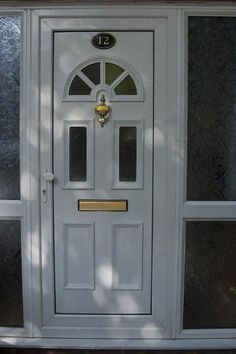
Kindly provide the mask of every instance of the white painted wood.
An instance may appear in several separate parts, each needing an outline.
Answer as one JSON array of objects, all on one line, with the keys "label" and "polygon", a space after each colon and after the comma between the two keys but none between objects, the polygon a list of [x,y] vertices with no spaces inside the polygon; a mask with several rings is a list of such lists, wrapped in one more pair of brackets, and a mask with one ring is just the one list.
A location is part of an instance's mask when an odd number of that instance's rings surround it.
[{"label": "white painted wood", "polygon": [[231,338],[235,339],[236,335],[236,329],[232,329],[195,329],[194,330],[186,329],[182,330],[181,335],[180,333],[179,338],[183,339],[183,338],[187,339],[188,338],[194,339],[195,338],[207,338],[211,339],[218,338]]},{"label": "white painted wood", "polygon": [[[95,271],[94,267],[95,261],[95,250],[94,227],[93,223],[82,223],[78,224],[64,224],[62,235],[64,243],[64,255],[65,259],[60,259],[56,260],[56,266],[61,269],[59,282],[60,280],[65,289],[94,289],[95,281]],[[71,304],[67,304],[68,309],[67,312],[70,313]],[[61,266],[65,264],[65,269]]]},{"label": "white painted wood", "polygon": [[149,350],[166,349],[174,350],[197,349],[236,349],[236,339],[216,339],[212,340],[204,339],[173,340],[157,339],[153,340],[141,339],[143,340],[138,339],[134,340],[126,339],[121,340],[117,339],[93,339],[87,340],[87,339],[43,338],[12,338],[2,337],[0,340],[0,346],[25,348],[29,347],[32,348],[73,349],[94,349],[102,350],[109,349],[145,349]]},{"label": "white painted wood", "polygon": [[[173,272],[168,272],[174,265],[174,257],[176,209],[173,201],[176,197],[176,115],[176,67],[172,60],[176,58],[177,28],[177,18],[173,16],[168,24],[163,21],[161,29],[164,31],[168,29],[168,37],[159,37],[155,43],[155,46],[162,48],[159,53],[159,71],[156,72],[155,81],[156,85],[157,103],[155,107],[155,117],[160,117],[155,120],[154,133],[154,176],[156,176],[156,181],[154,185],[154,234],[158,236],[154,240],[153,249],[154,254],[153,279],[153,308],[158,307],[158,301],[161,300],[162,304],[173,304],[174,299],[173,282]],[[159,321],[164,324],[167,331],[171,333],[171,325],[172,306],[163,306],[158,313]],[[163,243],[166,249],[162,250],[158,246]],[[158,282],[161,282],[162,288],[158,287]],[[161,84],[161,86],[158,85],[158,79]],[[166,61],[167,59],[168,67],[166,67]],[[165,56],[168,52],[168,58]]]},{"label": "white painted wood", "polygon": [[22,289],[23,303],[23,309],[24,327],[25,331],[24,336],[32,336],[32,298],[31,285],[32,287],[31,278],[31,266],[32,262],[31,253],[31,234],[30,230],[31,224],[31,184],[30,157],[31,159],[30,150],[30,119],[31,119],[29,110],[30,104],[30,45],[31,41],[30,20],[30,11],[24,11],[22,14],[22,55],[21,60],[22,64],[21,79],[21,85],[20,112],[21,156],[20,164],[21,172],[21,200],[24,205],[24,217],[21,224],[22,240],[22,277],[23,285]]},{"label": "white painted wood", "polygon": [[[134,223],[128,222],[126,223],[118,223],[112,224],[111,231],[111,243],[112,265],[112,289],[123,290],[136,290],[134,289],[142,290],[143,284],[148,278],[148,274],[143,270],[149,271],[143,261],[143,252],[144,232],[142,223]],[[129,312],[131,306],[128,301],[125,305],[127,307],[126,311]]]},{"label": "white painted wood", "polygon": [[25,204],[21,201],[13,200],[1,200],[0,203],[0,217],[1,219],[12,218],[22,218],[24,215],[25,210],[24,205]]},{"label": "white painted wood", "polygon": [[[41,63],[40,70],[40,90],[39,94],[40,110],[39,114],[40,126],[40,148],[41,152],[40,157],[40,175],[42,176],[45,170],[54,172],[52,162],[52,134],[52,107],[53,101],[51,93],[52,91],[51,85],[53,77],[53,72],[48,68],[52,68],[52,56],[46,57],[43,52],[52,53],[52,41],[46,39],[49,28],[46,23],[42,20],[41,25],[41,50],[39,53]],[[43,204],[41,207],[41,229],[41,255],[40,253],[41,261],[42,293],[45,295],[42,297],[43,309],[43,323],[53,316],[54,312],[54,296],[55,292],[54,285],[54,268],[53,233],[53,211],[52,207],[53,193],[53,184],[49,185],[48,184],[47,195],[48,202]],[[41,186],[41,199],[43,195],[42,183]],[[47,68],[47,70],[43,70],[43,68]]]},{"label": "white painted wood", "polygon": [[30,92],[30,97],[28,109],[29,111],[28,140],[30,143],[30,186],[31,200],[30,198],[31,210],[30,227],[28,231],[31,237],[31,242],[28,254],[31,260],[31,270],[32,274],[31,281],[32,286],[31,291],[31,301],[32,315],[30,319],[32,330],[32,336],[36,337],[41,336],[40,328],[42,323],[41,292],[42,292],[41,283],[41,265],[45,266],[41,261],[40,248],[41,248],[40,225],[40,177],[41,173],[40,168],[39,151],[40,147],[39,136],[39,96],[40,90],[39,83],[40,69],[39,64],[40,60],[39,43],[39,38],[38,33],[40,22],[38,17],[34,12],[30,12],[29,22],[31,30],[31,34],[29,50],[30,62],[29,68],[30,72],[31,83]]},{"label": "white painted wood", "polygon": [[[154,247],[154,255],[155,261],[154,270],[152,274],[153,278],[154,297],[151,315],[143,316],[113,316],[109,317],[101,315],[97,317],[89,316],[54,315],[54,292],[51,280],[53,272],[53,256],[51,252],[53,241],[51,237],[50,228],[43,229],[43,253],[48,255],[44,262],[43,273],[43,292],[45,296],[45,301],[43,301],[44,325],[40,332],[42,336],[57,336],[72,337],[79,336],[100,337],[149,338],[165,337],[169,336],[171,325],[171,301],[167,300],[167,294],[173,296],[169,290],[172,286],[171,267],[164,267],[165,272],[163,272],[163,265],[167,260],[172,259],[172,231],[173,224],[166,217],[170,205],[172,208],[171,197],[163,206],[163,200],[154,198],[155,216],[154,232],[155,236]],[[154,30],[155,36],[155,47],[157,51],[155,78],[155,98],[158,104],[155,109],[155,119],[160,118],[163,126],[170,121],[169,117],[173,117],[175,102],[174,96],[175,88],[173,82],[175,75],[175,67],[174,63],[175,57],[176,11],[164,11],[160,13],[161,18],[148,18],[137,22],[136,18],[130,18],[121,23],[120,18],[107,19],[110,30],[121,27],[134,30]],[[41,41],[43,60],[42,70],[50,68],[52,47],[44,42],[51,43],[51,34],[53,29],[69,30],[88,29],[88,21],[84,19],[71,19],[63,20],[50,18],[41,22]],[[167,147],[172,142],[168,140],[155,155],[156,171],[162,171],[166,159]],[[167,170],[163,176],[157,180],[158,184],[156,188],[157,196],[163,192],[167,174]],[[44,223],[50,222],[50,205],[50,197],[42,215]],[[46,109],[42,107],[45,121],[51,118],[49,114],[52,100],[48,100]],[[42,76],[42,87],[50,87],[51,83],[48,73]],[[162,134],[156,129],[155,133],[156,143],[162,144]],[[93,23],[97,29],[104,25],[104,21],[94,18]],[[51,139],[45,139],[42,146],[47,150],[47,144]],[[162,248],[167,239],[169,247]],[[165,133],[167,137],[171,131],[169,127]],[[149,141],[152,141],[152,133],[149,131]],[[164,209],[165,219],[161,217]],[[171,53],[168,61],[167,53]],[[172,93],[167,95],[169,88]],[[167,100],[169,112],[167,113]],[[140,112],[141,117],[146,116]],[[162,163],[159,162],[162,155]],[[156,149],[161,147],[156,145]],[[74,222],[73,217],[70,222]],[[159,208],[156,207],[159,202]]]},{"label": "white painted wood", "polygon": [[[24,20],[23,19],[24,15],[25,17],[25,11],[21,8],[17,9],[12,7],[13,8],[5,8],[1,6],[0,10],[0,14],[3,16],[11,15],[22,16],[22,20],[24,21],[21,21],[25,24]],[[22,54],[23,56],[23,53]]]},{"label": "white painted wood", "polygon": [[[0,204],[0,217],[21,218],[27,214],[23,227],[27,235],[23,241],[25,269],[23,273],[26,292],[31,294],[31,299],[24,294],[27,334],[20,329],[0,328],[1,341],[0,345],[70,348],[90,348],[197,349],[236,348],[235,334],[234,330],[184,330],[178,340],[168,340],[162,339],[170,336],[172,323],[172,337],[178,336],[181,331],[181,323],[183,287],[183,245],[182,216],[187,219],[235,219],[235,203],[200,204],[188,202],[184,204],[183,195],[184,161],[186,112],[185,79],[181,82],[185,71],[183,58],[186,47],[185,33],[187,15],[236,16],[235,6],[192,6],[164,5],[157,6],[123,6],[109,7],[105,6],[87,7],[67,7],[42,9],[32,13],[32,43],[27,31],[27,62],[26,87],[29,83],[29,71],[31,71],[31,88],[30,105],[26,106],[26,131],[24,172],[31,160],[30,185],[27,181],[29,177],[25,171],[22,187],[25,192],[23,204],[13,202]],[[47,69],[43,79],[46,89],[41,97],[41,103],[45,104],[44,100],[47,95],[47,85],[51,84],[50,72],[51,48],[47,46],[53,29],[77,29],[81,20],[81,28],[87,31],[85,18],[95,16],[95,26],[99,27],[99,16],[114,16],[114,12],[118,18],[116,23],[126,26],[125,20],[130,21],[132,29],[154,29],[158,35],[155,41],[155,47],[159,52],[155,74],[155,93],[158,104],[155,108],[155,119],[154,141],[156,148],[154,156],[155,174],[159,174],[158,183],[154,183],[154,232],[158,237],[154,239],[153,306],[153,315],[139,318],[139,326],[136,318],[113,316],[114,328],[106,328],[111,325],[103,315],[98,319],[81,316],[80,321],[74,316],[54,316],[53,268],[51,247],[53,243],[50,226],[44,228],[45,234],[42,244],[44,252],[41,259],[39,252],[41,245],[39,230],[39,206],[38,202],[39,178],[39,111],[38,107],[39,97],[39,29],[42,28],[42,50],[45,55],[41,67]],[[61,336],[65,338],[38,339],[17,338],[17,336],[32,334],[36,337],[45,336]],[[64,337],[86,336],[89,332],[89,337],[128,338],[123,340],[113,339],[73,339]],[[42,217],[47,224],[51,217],[50,206],[42,212]],[[44,322],[48,325],[42,328],[41,297],[42,289],[45,295],[43,303]],[[43,107],[43,113],[50,120],[50,101],[46,102],[47,109]],[[176,12],[178,8],[180,13],[179,18],[179,36],[177,42],[177,33]],[[179,54],[176,68],[176,42],[178,47],[183,46]],[[49,142],[41,140],[42,149],[47,151]],[[12,11],[19,13],[15,8],[1,9],[1,13]],[[28,14],[27,29],[31,27],[31,14]],[[43,287],[41,290],[41,265],[43,269]],[[178,74],[178,89],[176,90],[176,70]],[[77,21],[67,17],[81,16]],[[158,244],[165,244],[165,248],[159,249]],[[172,283],[173,269],[177,272]],[[168,260],[168,267],[162,268],[166,260]],[[58,18],[64,19],[60,26]],[[28,209],[24,215],[25,205]],[[163,338],[153,340],[146,338]],[[181,93],[177,98],[176,92]],[[32,71],[29,65],[31,61]],[[181,118],[185,118],[181,124]],[[31,204],[31,210],[27,207]],[[181,8],[187,10],[182,12]],[[31,278],[30,265],[32,270]],[[147,21],[141,17],[146,17]],[[173,307],[177,295],[176,303]]]},{"label": "white painted wood", "polygon": [[236,202],[206,202],[192,202],[188,201],[190,202],[185,202],[183,208],[183,218],[186,219],[197,220],[195,219],[202,220],[216,220],[214,219],[221,220],[231,220],[236,218]]},{"label": "white painted wood", "polygon": [[27,334],[25,328],[10,327],[0,327],[0,339],[1,341],[1,337],[9,337],[7,338],[16,337],[18,339],[19,337],[23,337],[27,336]]},{"label": "white painted wood", "polygon": [[187,24],[184,20],[184,15],[182,9],[178,9],[178,18],[177,67],[177,86],[178,84],[177,93],[177,127],[176,125],[177,143],[176,148],[177,152],[176,161],[177,165],[176,194],[176,221],[175,232],[176,236],[175,251],[175,268],[174,291],[176,294],[173,304],[172,321],[173,324],[172,329],[172,335],[175,339],[181,332],[183,327],[183,313],[184,291],[184,281],[185,259],[185,240],[183,216],[183,205],[185,200],[186,176],[186,157],[185,153],[186,151],[187,111],[186,97],[187,82],[186,78],[187,70],[187,33],[186,28]]},{"label": "white painted wood", "polygon": [[[166,17],[168,11],[175,11],[179,9],[184,10],[188,14],[204,15],[218,16],[216,15],[228,16],[236,14],[236,8],[235,4],[225,3],[223,0],[224,4],[214,3],[209,4],[189,3],[186,2],[177,4],[172,4],[164,2],[157,5],[151,2],[148,4],[125,4],[117,4],[108,7],[107,4],[103,4],[99,5],[94,3],[90,6],[83,4],[80,6],[70,6],[66,5],[62,6],[58,5],[59,6],[29,6],[29,8],[34,8],[41,17],[49,18],[49,17],[71,17],[72,10],[75,16],[88,17],[98,17],[103,14],[109,17],[114,17],[114,8],[116,11],[116,16],[123,18],[124,13],[125,11],[126,16],[139,18]],[[53,16],[52,15],[52,7],[53,9]]]},{"label": "white painted wood", "polygon": [[[145,123],[145,130],[152,133],[153,118],[153,33],[149,31],[108,31],[116,37],[116,45],[108,50],[109,58],[122,58],[118,62],[131,63],[125,67],[133,65],[133,78],[140,76],[145,90],[145,100],[137,103],[131,102],[129,95],[123,96],[123,102],[109,102],[112,108],[111,117],[102,129],[94,116],[95,105],[88,102],[63,102],[63,94],[65,85],[71,75],[71,71],[86,60],[86,66],[91,56],[93,63],[95,55],[101,55],[101,50],[91,46],[91,39],[98,31],[64,32],[54,33],[54,119],[52,132],[54,141],[53,169],[55,174],[54,193],[54,230],[55,254],[56,312],[60,313],[91,314],[139,314],[150,313],[151,307],[151,292],[152,212],[152,137],[146,140],[143,155],[141,144],[145,132],[139,129],[138,159],[137,165],[139,179],[136,183],[140,184],[140,174],[139,170],[143,169],[145,174],[143,188],[133,193],[133,183],[126,182],[126,190],[111,190],[111,178],[110,171],[113,161],[113,151],[119,147],[114,145],[113,134],[113,122],[123,119],[125,127],[132,121],[132,127],[142,116]],[[96,257],[95,264],[96,272],[94,289],[85,289],[64,287],[60,268],[64,266],[62,255],[64,251],[64,245],[61,225],[66,218],[73,218],[79,222],[94,222],[95,232],[95,249]],[[120,287],[115,290],[110,283],[113,272],[110,246],[109,225],[118,220],[128,223],[140,220],[144,225],[144,233],[143,252],[138,251],[139,261],[145,265],[145,280],[141,288]],[[95,190],[88,190],[86,183],[80,183],[83,188],[78,191],[62,189],[59,171],[64,165],[61,148],[63,136],[63,117],[67,122],[66,128],[73,125],[75,116],[82,126],[86,118],[95,123],[94,137],[95,153],[95,158],[88,152],[87,166],[95,165],[94,174]],[[128,211],[123,213],[97,212],[78,212],[77,205],[78,199],[128,199]],[[130,247],[130,229],[126,228],[127,237],[123,237],[123,248],[118,249],[120,253]],[[103,92],[107,96],[103,78],[96,100],[99,102]],[[124,267],[128,269],[133,266],[131,257],[124,256]],[[143,57],[137,55],[140,48],[142,42]],[[136,79],[137,92],[141,86]],[[64,154],[65,160],[69,161],[69,156]],[[103,66],[108,57],[105,53]],[[72,257],[76,257],[77,252],[76,248]]]}]

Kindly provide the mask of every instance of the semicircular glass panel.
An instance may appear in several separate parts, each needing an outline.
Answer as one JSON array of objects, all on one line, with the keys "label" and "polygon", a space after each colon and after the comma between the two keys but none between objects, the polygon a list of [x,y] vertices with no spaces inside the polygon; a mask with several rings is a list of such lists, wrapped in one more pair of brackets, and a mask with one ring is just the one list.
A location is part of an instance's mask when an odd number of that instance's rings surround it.
[{"label": "semicircular glass panel", "polygon": [[81,70],[89,79],[92,83],[96,85],[100,84],[100,62],[98,62],[96,63],[90,64],[85,67]]},{"label": "semicircular glass panel", "polygon": [[76,71],[72,80],[69,86],[69,96],[73,95],[80,96],[88,96],[92,94],[92,98],[96,92],[98,84],[100,86],[104,85],[109,91],[109,86],[111,86],[111,92],[116,95],[137,95],[137,91],[136,80],[133,75],[127,67],[116,64],[105,59],[100,59],[100,61],[92,62],[86,65],[81,62],[81,68],[77,67]]},{"label": "semicircular glass panel", "polygon": [[90,95],[92,89],[77,75],[76,75],[72,81],[69,90],[69,95]]},{"label": "semicircular glass panel", "polygon": [[137,93],[137,91],[136,86],[134,81],[130,75],[128,75],[116,86],[114,90],[116,95],[136,95]]},{"label": "semicircular glass panel", "polygon": [[124,71],[125,70],[121,67],[115,64],[108,62],[106,62],[105,67],[105,77],[106,75],[105,83],[109,85],[111,85]]}]

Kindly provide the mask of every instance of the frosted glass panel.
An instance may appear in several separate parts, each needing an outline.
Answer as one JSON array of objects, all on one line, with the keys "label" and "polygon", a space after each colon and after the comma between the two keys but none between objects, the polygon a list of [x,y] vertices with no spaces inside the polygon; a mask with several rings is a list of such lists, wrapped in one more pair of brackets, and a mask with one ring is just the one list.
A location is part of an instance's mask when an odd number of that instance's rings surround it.
[{"label": "frosted glass panel", "polygon": [[186,229],[186,263],[185,286],[184,315],[184,328],[194,329],[199,328],[227,328],[236,327],[236,222],[223,222],[219,221],[215,222],[201,221],[203,222],[187,222]]},{"label": "frosted glass panel", "polygon": [[70,171],[70,181],[86,181],[87,167],[87,131],[86,127],[70,127],[70,138],[69,149],[70,159],[69,157],[70,165],[69,169]]},{"label": "frosted glass panel", "polygon": [[23,316],[22,293],[22,284],[21,261],[21,224],[19,220],[1,220],[0,223],[0,295],[0,326],[21,327],[23,326]]},{"label": "frosted glass panel", "polygon": [[236,53],[236,18],[224,17],[189,17],[188,51],[188,157],[187,180],[187,200],[215,200],[219,201],[230,200],[236,200],[236,137],[235,103],[236,99],[236,67],[235,63]]},{"label": "frosted glass panel", "polygon": [[137,127],[130,127],[126,126],[124,127],[120,127],[119,132],[119,180],[123,182],[131,182],[136,181],[137,149]]},{"label": "frosted glass panel", "polygon": [[0,16],[0,199],[20,199],[20,165],[19,160],[20,156],[19,147],[19,123],[20,91],[20,66],[21,44],[21,18],[18,16]]}]

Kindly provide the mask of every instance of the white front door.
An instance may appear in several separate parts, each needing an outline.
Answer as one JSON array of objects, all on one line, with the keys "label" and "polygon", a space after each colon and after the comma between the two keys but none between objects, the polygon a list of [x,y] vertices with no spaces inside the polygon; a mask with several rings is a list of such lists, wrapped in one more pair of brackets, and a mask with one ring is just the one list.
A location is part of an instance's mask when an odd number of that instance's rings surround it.
[{"label": "white front door", "polygon": [[[56,313],[79,314],[151,314],[152,242],[152,176],[153,142],[153,33],[149,31],[104,31],[105,33],[75,31],[75,32],[54,32],[54,78],[53,138],[54,200],[54,237]],[[111,107],[109,118],[102,128],[95,116],[95,106],[104,104]],[[103,94],[107,102],[100,102]],[[112,48],[104,49],[112,44]]]}]

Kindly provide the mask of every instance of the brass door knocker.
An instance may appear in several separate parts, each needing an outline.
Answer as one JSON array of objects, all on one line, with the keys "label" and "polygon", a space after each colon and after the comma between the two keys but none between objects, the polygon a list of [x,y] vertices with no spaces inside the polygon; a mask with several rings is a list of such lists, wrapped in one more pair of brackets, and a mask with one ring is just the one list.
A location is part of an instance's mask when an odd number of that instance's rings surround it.
[{"label": "brass door knocker", "polygon": [[101,99],[100,100],[100,105],[98,105],[95,107],[95,111],[96,117],[101,126],[102,128],[110,116],[112,110],[110,106],[105,103],[106,102],[105,95],[102,95]]}]

